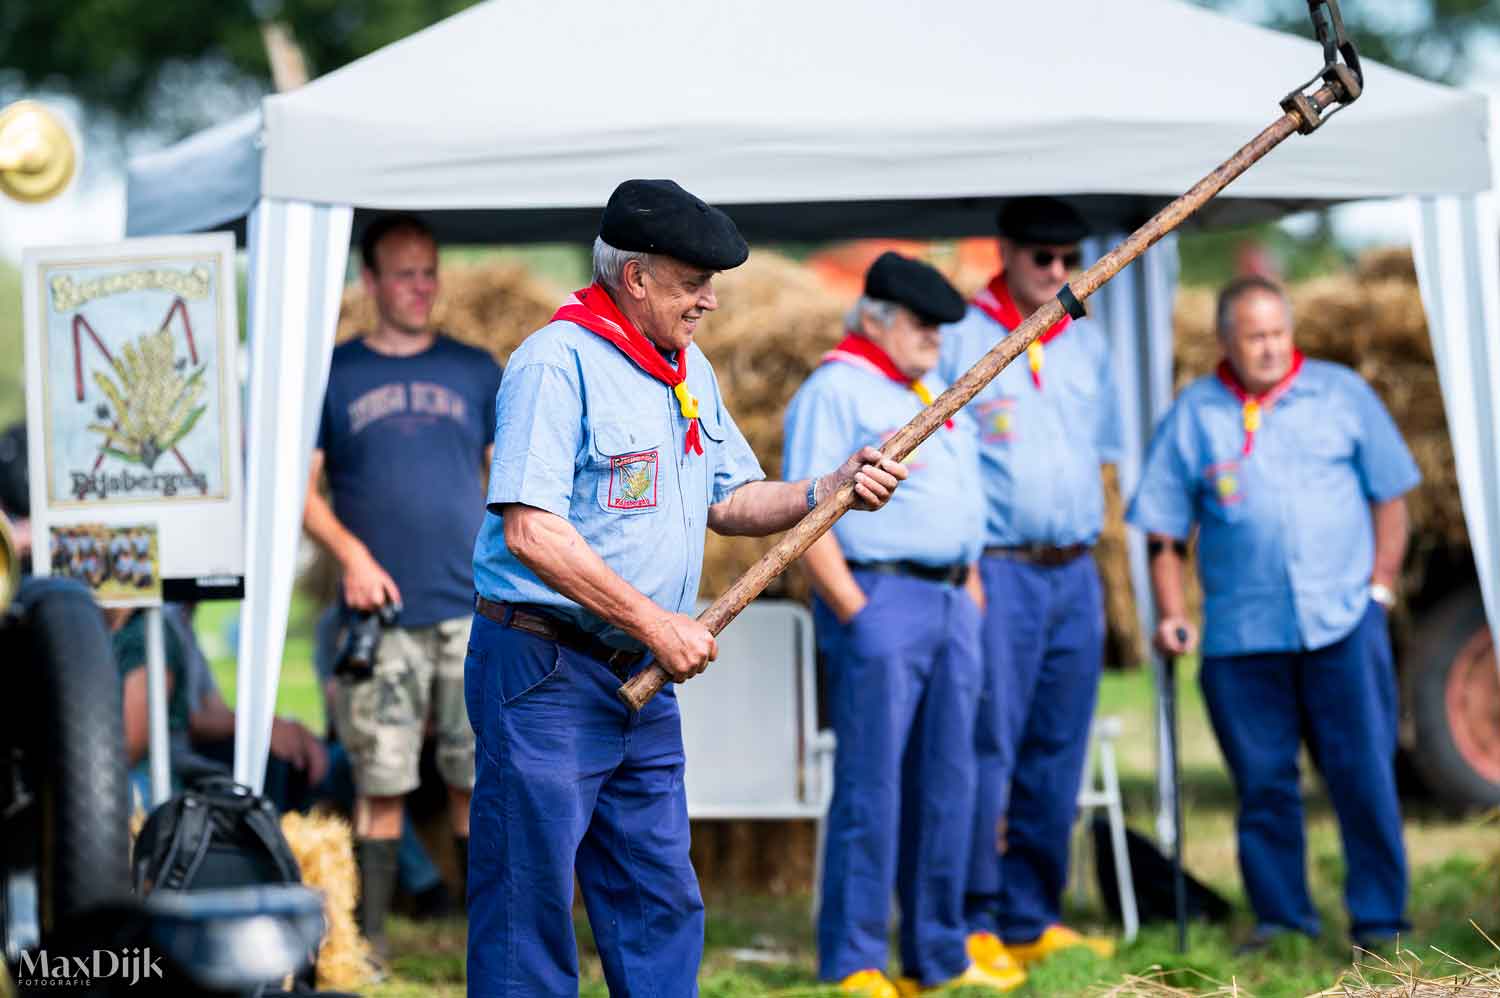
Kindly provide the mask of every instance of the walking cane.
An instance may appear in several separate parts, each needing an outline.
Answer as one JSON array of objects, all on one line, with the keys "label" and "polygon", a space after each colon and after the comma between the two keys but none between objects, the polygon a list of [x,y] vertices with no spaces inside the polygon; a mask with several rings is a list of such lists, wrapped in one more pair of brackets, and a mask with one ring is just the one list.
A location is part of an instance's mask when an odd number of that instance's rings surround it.
[{"label": "walking cane", "polygon": [[[1174,908],[1179,953],[1187,953],[1187,903],[1183,861],[1184,843],[1184,817],[1182,796],[1177,713],[1176,656],[1169,653],[1162,655],[1162,679],[1160,692],[1170,765],[1174,833],[1172,855]],[[1178,628],[1175,636],[1184,645],[1189,637],[1185,628]]]},{"label": "walking cane", "polygon": [[[884,455],[905,457],[950,419],[1040,335],[1067,314],[1080,319],[1086,314],[1081,303],[1293,133],[1310,134],[1335,113],[1353,102],[1361,95],[1362,79],[1357,52],[1345,34],[1336,0],[1307,0],[1317,36],[1323,46],[1325,62],[1318,74],[1281,100],[1282,115],[1182,196],[1178,197],[1087,270],[996,345],[931,404],[885,442]],[[854,486],[852,480],[828,495],[697,618],[716,635],[854,504]],[[619,688],[618,697],[637,711],[672,679],[655,661]]]}]

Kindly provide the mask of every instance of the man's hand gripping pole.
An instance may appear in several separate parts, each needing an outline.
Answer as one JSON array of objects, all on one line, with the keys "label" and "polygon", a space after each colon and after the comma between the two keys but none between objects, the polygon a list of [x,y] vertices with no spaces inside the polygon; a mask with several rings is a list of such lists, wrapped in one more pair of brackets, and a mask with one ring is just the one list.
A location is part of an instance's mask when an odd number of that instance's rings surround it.
[{"label": "man's hand gripping pole", "polygon": [[[1318,75],[1282,100],[1283,114],[1239,151],[1162,210],[1084,272],[1074,284],[1064,286],[1057,298],[1038,309],[928,406],[884,443],[883,453],[903,459],[947,420],[953,417],[1044,331],[1067,314],[1082,316],[1082,302],[1292,134],[1313,132],[1334,112],[1359,98],[1363,83],[1357,52],[1345,35],[1336,0],[1308,0],[1316,32],[1324,47],[1325,65]],[[854,485],[849,481],[824,499],[701,614],[699,620],[716,635],[752,600],[833,525],[854,504]],[[654,662],[618,689],[619,698],[636,711],[672,679]]]}]

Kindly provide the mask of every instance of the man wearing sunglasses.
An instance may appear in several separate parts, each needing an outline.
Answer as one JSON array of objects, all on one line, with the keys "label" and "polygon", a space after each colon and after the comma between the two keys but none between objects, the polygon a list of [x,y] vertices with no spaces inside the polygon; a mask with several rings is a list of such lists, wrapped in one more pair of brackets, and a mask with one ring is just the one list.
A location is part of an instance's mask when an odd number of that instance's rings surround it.
[{"label": "man wearing sunglasses", "polygon": [[[963,410],[977,426],[987,504],[986,540],[980,567],[987,607],[982,634],[985,671],[976,727],[978,791],[966,903],[970,954],[997,968],[1034,963],[1060,949],[1083,946],[1105,955],[1113,950],[1109,940],[1087,939],[1061,924],[1060,899],[1067,878],[1068,846],[1100,674],[1105,630],[1101,584],[1090,550],[1102,527],[1104,506],[1100,464],[1117,460],[1120,442],[1108,343],[1100,326],[1064,316]],[[998,215],[1002,269],[944,336],[938,374],[950,383],[1058,292],[1080,263],[1085,222],[1071,206],[1053,198],[1027,197],[1008,201]]]}]

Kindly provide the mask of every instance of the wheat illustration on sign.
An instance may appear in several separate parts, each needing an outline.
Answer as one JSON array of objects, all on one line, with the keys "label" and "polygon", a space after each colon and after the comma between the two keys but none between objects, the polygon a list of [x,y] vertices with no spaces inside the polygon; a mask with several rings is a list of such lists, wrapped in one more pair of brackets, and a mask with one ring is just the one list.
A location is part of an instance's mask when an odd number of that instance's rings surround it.
[{"label": "wheat illustration on sign", "polygon": [[652,484],[651,467],[648,462],[640,461],[625,466],[622,470],[622,490],[623,498],[632,502],[638,501],[644,498],[650,490]]},{"label": "wheat illustration on sign", "polygon": [[[76,401],[85,402],[82,337],[85,332],[109,365],[109,370],[92,370],[92,381],[108,402],[99,404],[87,429],[101,437],[95,471],[107,455],[151,470],[163,454],[171,453],[189,475],[193,470],[176,446],[193,430],[209,406],[202,401],[207,387],[206,365],[200,364],[185,302],[179,297],[171,304],[159,328],[127,343],[118,355],[111,353],[82,314],[73,317],[74,370]],[[179,358],[172,326],[173,315],[181,318],[188,356]]]}]

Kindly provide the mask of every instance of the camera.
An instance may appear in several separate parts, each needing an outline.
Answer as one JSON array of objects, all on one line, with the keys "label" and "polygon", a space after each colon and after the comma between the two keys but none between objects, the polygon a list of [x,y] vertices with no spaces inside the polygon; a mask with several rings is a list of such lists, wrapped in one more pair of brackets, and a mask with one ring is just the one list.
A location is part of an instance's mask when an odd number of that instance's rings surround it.
[{"label": "camera", "polygon": [[371,678],[383,628],[394,626],[401,608],[399,604],[387,603],[372,612],[355,612],[348,619],[341,633],[334,661],[333,674],[359,683]]}]

